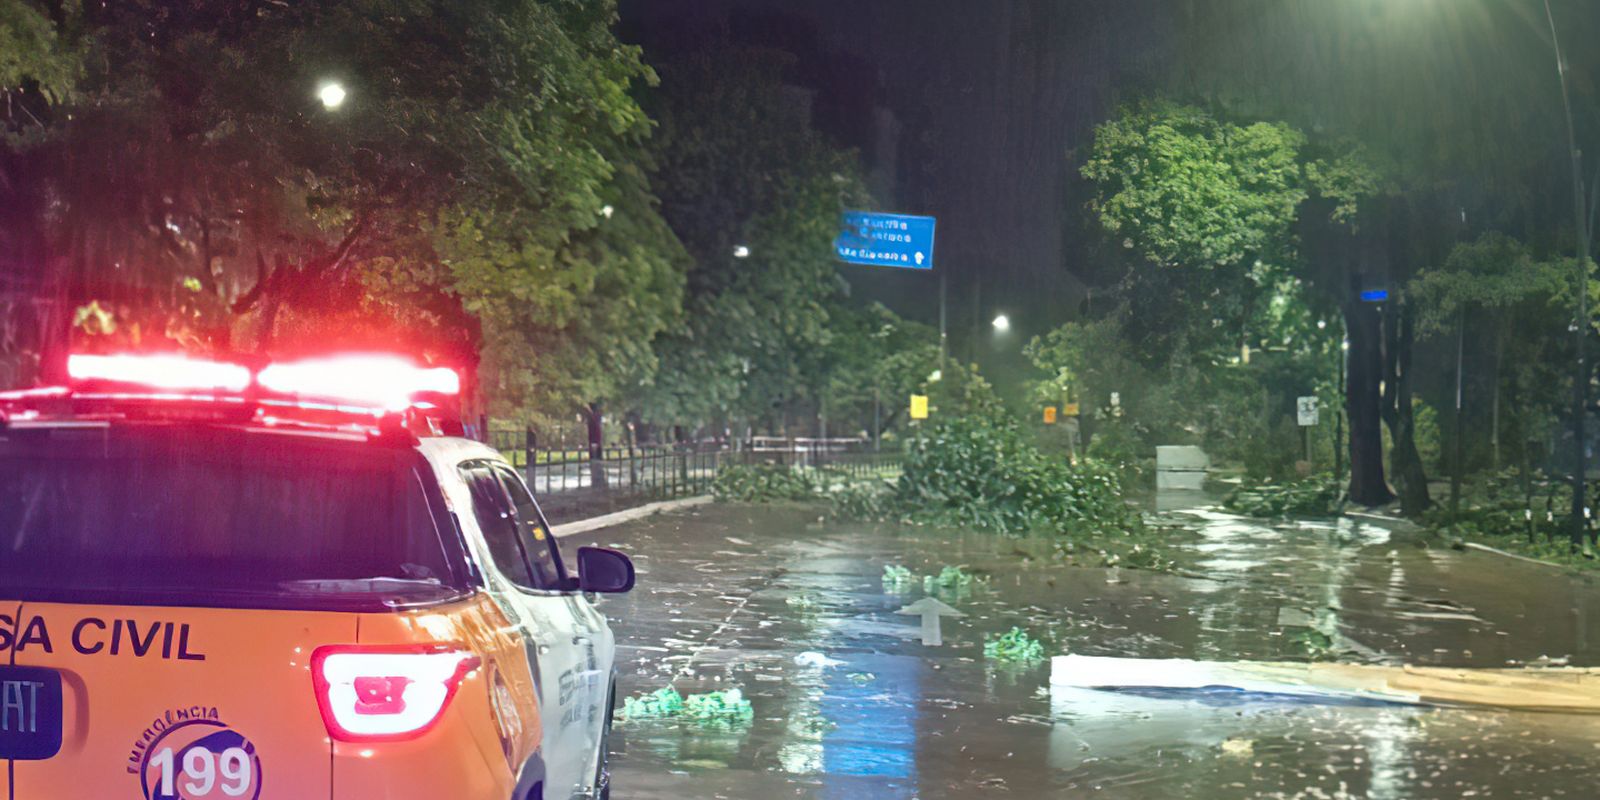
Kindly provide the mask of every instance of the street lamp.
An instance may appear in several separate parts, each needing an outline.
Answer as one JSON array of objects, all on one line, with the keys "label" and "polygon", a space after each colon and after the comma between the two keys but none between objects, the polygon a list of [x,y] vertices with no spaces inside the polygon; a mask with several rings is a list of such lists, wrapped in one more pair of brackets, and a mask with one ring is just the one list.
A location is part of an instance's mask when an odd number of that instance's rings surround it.
[{"label": "street lamp", "polygon": [[750,254],[750,249],[747,245],[736,245],[733,250],[733,256],[740,259],[747,258]]},{"label": "street lamp", "polygon": [[343,104],[347,96],[346,90],[339,82],[331,81],[322,84],[316,93],[326,110],[335,110]]},{"label": "street lamp", "polygon": [[1576,461],[1572,478],[1571,535],[1573,547],[1581,546],[1586,533],[1588,511],[1585,501],[1586,462],[1585,417],[1587,410],[1587,387],[1590,377],[1585,354],[1585,342],[1590,321],[1587,307],[1589,247],[1587,214],[1581,170],[1581,154],[1576,139],[1568,83],[1568,66],[1561,50],[1557,28],[1549,0],[1545,0],[1544,5],[1552,36],[1565,114],[1574,194],[1575,232],[1578,240],[1577,281],[1578,329],[1576,335],[1577,372],[1574,382],[1574,431]]},{"label": "street lamp", "polygon": [[996,316],[991,324],[996,333],[1005,333],[1010,330],[1011,324],[1007,315],[1002,313]]}]

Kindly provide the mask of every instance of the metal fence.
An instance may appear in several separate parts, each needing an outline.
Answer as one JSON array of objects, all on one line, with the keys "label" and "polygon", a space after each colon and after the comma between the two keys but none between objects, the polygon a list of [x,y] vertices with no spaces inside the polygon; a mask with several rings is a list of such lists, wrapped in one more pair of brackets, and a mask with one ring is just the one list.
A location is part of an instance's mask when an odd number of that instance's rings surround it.
[{"label": "metal fence", "polygon": [[730,465],[775,464],[797,469],[832,469],[856,478],[891,477],[899,468],[898,452],[879,452],[865,439],[755,437],[742,441],[708,441],[628,446],[607,446],[591,452],[587,447],[555,437],[552,447],[543,447],[540,436],[533,430],[489,429],[484,439],[523,472],[530,489],[544,498],[563,495],[607,495],[611,500],[621,496],[644,501],[709,494],[716,475]]}]

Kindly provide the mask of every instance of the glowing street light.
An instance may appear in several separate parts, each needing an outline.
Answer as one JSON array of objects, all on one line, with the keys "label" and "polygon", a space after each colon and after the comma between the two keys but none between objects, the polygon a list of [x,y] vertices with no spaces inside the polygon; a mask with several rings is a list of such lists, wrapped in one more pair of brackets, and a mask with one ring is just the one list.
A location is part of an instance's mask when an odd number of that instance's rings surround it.
[{"label": "glowing street light", "polygon": [[1004,333],[1009,331],[1011,326],[1010,320],[1006,314],[999,314],[993,319],[992,326],[996,333]]},{"label": "glowing street light", "polygon": [[326,82],[319,88],[317,96],[327,110],[334,110],[340,107],[348,96],[344,87],[339,82]]},{"label": "glowing street light", "polygon": [[740,259],[747,258],[750,254],[750,248],[745,245],[736,245],[733,250],[733,256]]}]

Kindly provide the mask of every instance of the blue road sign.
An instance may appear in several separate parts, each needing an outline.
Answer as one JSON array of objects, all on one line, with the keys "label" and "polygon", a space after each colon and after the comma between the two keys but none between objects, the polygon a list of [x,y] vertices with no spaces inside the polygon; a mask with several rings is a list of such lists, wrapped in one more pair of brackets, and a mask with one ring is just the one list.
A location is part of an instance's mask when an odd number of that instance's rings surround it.
[{"label": "blue road sign", "polygon": [[932,217],[914,216],[856,211],[847,211],[843,215],[841,232],[835,241],[836,256],[842,261],[856,264],[928,270],[932,269],[936,219]]},{"label": "blue road sign", "polygon": [[1362,301],[1374,303],[1384,302],[1388,300],[1389,296],[1387,289],[1369,289],[1360,291],[1360,297]]}]

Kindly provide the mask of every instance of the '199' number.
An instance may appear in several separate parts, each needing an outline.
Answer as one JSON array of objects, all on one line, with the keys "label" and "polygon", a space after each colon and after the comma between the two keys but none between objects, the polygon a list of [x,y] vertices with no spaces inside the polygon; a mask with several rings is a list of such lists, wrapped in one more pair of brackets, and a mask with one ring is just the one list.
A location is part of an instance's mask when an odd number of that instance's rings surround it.
[{"label": "'199' number", "polygon": [[[186,795],[193,797],[209,797],[215,787],[220,789],[228,797],[241,797],[250,790],[253,772],[249,755],[244,749],[236,747],[224,750],[220,756],[206,749],[198,747],[187,751],[183,757],[182,774],[187,779],[182,787]],[[173,750],[169,747],[159,751],[151,763],[160,770],[160,791],[163,796],[176,796],[176,779]]]}]

